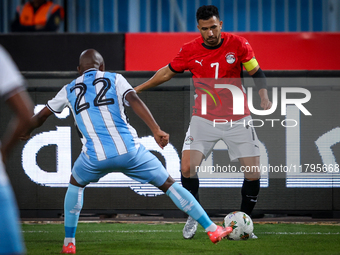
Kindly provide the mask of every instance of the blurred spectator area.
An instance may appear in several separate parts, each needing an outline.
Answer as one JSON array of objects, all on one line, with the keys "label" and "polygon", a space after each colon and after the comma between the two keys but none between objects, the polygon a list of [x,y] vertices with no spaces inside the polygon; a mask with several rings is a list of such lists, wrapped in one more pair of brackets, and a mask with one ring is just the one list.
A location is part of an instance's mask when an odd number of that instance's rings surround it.
[{"label": "blurred spectator area", "polygon": [[[66,16],[64,22],[58,32],[84,33],[129,32],[190,32],[197,31],[195,14],[198,6],[212,4],[219,8],[221,18],[224,22],[223,31],[246,32],[250,31],[279,32],[312,31],[340,31],[340,0],[334,0],[53,0],[65,8]],[[0,33],[10,33],[10,24],[15,16],[16,6],[26,2],[25,0],[0,0]]]}]

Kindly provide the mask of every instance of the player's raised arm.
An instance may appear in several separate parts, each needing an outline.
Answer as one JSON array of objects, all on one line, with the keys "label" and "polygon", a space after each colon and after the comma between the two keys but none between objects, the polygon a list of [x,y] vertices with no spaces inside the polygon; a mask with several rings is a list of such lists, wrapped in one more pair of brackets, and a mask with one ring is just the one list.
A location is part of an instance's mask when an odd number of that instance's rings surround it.
[{"label": "player's raised arm", "polygon": [[160,69],[156,72],[154,76],[144,83],[134,88],[137,93],[139,93],[144,90],[146,90],[150,88],[155,87],[169,80],[173,77],[174,77],[176,73],[171,70],[168,65]]},{"label": "player's raised arm", "polygon": [[169,138],[169,134],[161,130],[159,126],[156,122],[151,113],[147,107],[144,103],[138,96],[135,92],[131,92],[127,94],[125,98],[129,103],[132,108],[137,115],[145,122],[152,132],[157,143],[161,148],[163,148],[168,144]]}]

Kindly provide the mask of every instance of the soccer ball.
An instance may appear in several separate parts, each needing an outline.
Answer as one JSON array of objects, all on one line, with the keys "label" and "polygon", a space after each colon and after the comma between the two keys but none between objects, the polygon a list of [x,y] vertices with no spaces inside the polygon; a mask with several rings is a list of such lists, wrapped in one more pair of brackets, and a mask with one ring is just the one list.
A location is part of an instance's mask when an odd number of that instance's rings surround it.
[{"label": "soccer ball", "polygon": [[253,232],[253,223],[251,219],[246,213],[239,211],[235,211],[230,213],[224,218],[224,224],[222,224],[226,227],[233,227],[233,231],[226,237],[230,240],[247,240]]}]

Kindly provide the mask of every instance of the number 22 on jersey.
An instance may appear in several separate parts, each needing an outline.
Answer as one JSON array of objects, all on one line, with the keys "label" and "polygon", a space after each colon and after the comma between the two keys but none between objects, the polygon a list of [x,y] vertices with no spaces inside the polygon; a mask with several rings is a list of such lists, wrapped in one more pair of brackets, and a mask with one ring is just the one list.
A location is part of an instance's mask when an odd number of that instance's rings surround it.
[{"label": "number 22 on jersey", "polygon": [[[98,107],[98,106],[114,104],[114,99],[112,98],[106,98],[106,94],[111,87],[111,82],[109,79],[105,78],[98,78],[93,81],[92,85],[95,86],[99,84],[100,82],[103,85],[101,89],[97,94],[93,101],[94,106]],[[90,106],[89,102],[81,103],[82,100],[87,90],[87,85],[84,83],[78,83],[73,86],[70,90],[72,92],[76,89],[80,90],[75,101],[74,108],[75,112],[77,115],[82,111],[87,109],[91,107]]]}]

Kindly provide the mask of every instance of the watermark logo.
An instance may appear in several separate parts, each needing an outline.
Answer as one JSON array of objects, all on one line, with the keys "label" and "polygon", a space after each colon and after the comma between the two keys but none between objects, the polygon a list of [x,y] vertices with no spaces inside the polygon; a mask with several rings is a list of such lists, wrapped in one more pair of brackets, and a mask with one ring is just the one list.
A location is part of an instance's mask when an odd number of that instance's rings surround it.
[{"label": "watermark logo", "polygon": [[[312,115],[304,106],[303,104],[308,102],[311,98],[311,94],[310,91],[304,88],[281,87],[281,115],[286,115],[286,105],[294,105],[305,115]],[[231,92],[233,101],[233,115],[244,115],[244,95],[242,90],[238,87],[234,85],[228,84],[215,84],[214,87],[215,88],[227,89]],[[253,105],[253,88],[248,86],[247,91],[247,101],[250,112],[256,115],[262,116],[269,115],[275,112],[277,108],[278,104],[278,88],[273,86],[272,91],[272,107],[267,110],[257,110]],[[201,115],[207,115],[207,99],[206,94],[202,94],[201,101]],[[289,93],[301,94],[305,96],[302,98],[286,98]],[[212,98],[216,105],[216,101],[212,94],[206,89],[199,88],[207,93]],[[214,88],[214,93],[216,94],[222,105],[221,99]]]},{"label": "watermark logo", "polygon": [[[255,109],[253,101],[253,87],[244,88],[240,79],[200,79],[195,81],[196,92],[199,91],[199,95],[200,97],[195,100],[199,100],[200,109],[197,109],[202,117],[211,114],[220,117],[212,120],[214,127],[217,125],[223,125],[228,123],[231,125],[241,125],[253,127],[261,127],[268,123],[273,127],[276,125],[280,125],[283,127],[294,127],[298,125],[297,120],[291,119],[287,119],[281,120],[276,118],[258,119],[252,119],[247,122],[232,121],[229,117],[233,115],[237,116],[244,115],[248,105],[249,112],[258,116],[267,116],[272,114],[280,107],[282,117],[287,115],[287,105],[293,105],[305,115],[310,116],[312,115],[310,111],[304,105],[311,100],[311,92],[305,88],[295,87],[283,87],[279,88],[275,87],[272,88],[272,107],[266,110],[260,109]],[[229,111],[224,119],[224,116],[216,113],[227,112],[225,109]],[[225,91],[221,93],[221,89],[229,91]]]}]

